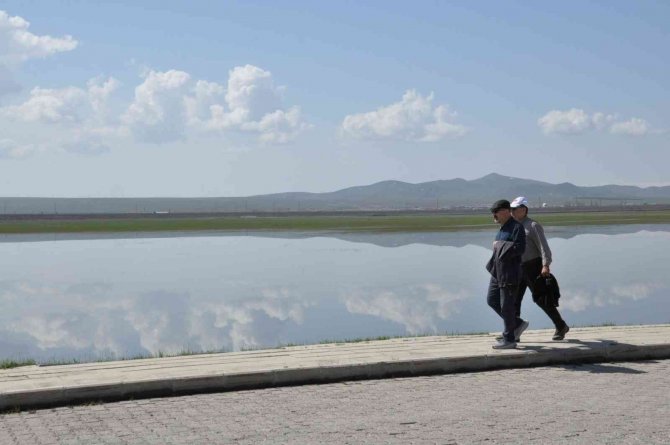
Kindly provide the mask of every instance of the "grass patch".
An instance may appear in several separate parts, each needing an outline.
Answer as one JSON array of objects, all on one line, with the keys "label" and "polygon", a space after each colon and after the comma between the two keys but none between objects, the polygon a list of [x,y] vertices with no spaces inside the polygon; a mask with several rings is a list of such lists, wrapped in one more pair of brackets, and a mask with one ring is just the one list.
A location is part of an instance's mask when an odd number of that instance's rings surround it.
[{"label": "grass patch", "polygon": [[643,326],[643,324],[620,324],[610,321],[605,321],[605,322],[593,324],[583,325],[576,325],[573,327],[582,328],[604,327],[613,327],[620,326],[618,327],[627,326]]},{"label": "grass patch", "polygon": [[20,360],[7,359],[5,360],[0,360],[0,369],[10,369],[25,366],[29,366],[37,364],[35,360],[30,359]]},{"label": "grass patch", "polygon": [[[250,218],[235,216],[207,217],[181,217],[174,215],[157,218],[153,218],[63,219],[42,219],[0,220],[0,234],[62,233],[196,231],[323,231],[354,232],[358,231],[389,232],[443,231],[485,229],[495,227],[490,214],[461,215],[445,214],[428,214],[430,215],[330,216],[274,216]],[[650,211],[591,212],[541,213],[530,215],[546,226],[581,225],[642,224],[670,223],[670,210]]]},{"label": "grass patch", "polygon": [[[138,354],[130,356],[112,356],[92,357],[89,359],[83,358],[61,359],[52,359],[39,362],[39,366],[49,366],[70,365],[88,363],[100,363],[116,361],[137,360],[163,358],[221,353],[232,352],[226,349],[210,350],[199,350],[183,349],[177,352],[172,352],[158,351],[154,353]],[[31,364],[37,364],[33,360]]]}]

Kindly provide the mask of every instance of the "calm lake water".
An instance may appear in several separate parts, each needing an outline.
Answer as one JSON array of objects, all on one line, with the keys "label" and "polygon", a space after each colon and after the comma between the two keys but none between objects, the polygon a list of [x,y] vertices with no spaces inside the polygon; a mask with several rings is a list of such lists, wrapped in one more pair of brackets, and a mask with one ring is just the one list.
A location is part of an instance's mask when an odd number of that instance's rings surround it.
[{"label": "calm lake water", "polygon": [[[489,277],[483,266],[489,257],[495,227],[488,231],[443,233],[343,234],[228,233],[113,235],[92,237],[67,235],[0,236],[0,307],[0,358],[34,358],[40,361],[123,357],[160,352],[174,353],[183,350],[227,350],[367,337],[453,332],[500,331],[502,323],[484,301]],[[560,310],[570,325],[606,324],[670,323],[670,276],[666,264],[670,247],[670,225],[615,226],[546,228],[554,258],[552,269],[561,286]],[[531,329],[552,327],[549,320],[526,295],[522,315],[529,320]]]}]

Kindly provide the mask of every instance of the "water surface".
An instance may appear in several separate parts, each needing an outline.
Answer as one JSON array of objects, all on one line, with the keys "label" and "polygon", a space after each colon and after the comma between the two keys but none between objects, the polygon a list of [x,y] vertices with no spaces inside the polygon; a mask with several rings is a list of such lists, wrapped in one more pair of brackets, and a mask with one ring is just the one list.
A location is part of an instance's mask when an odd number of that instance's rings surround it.
[{"label": "water surface", "polygon": [[[341,234],[277,233],[211,233],[76,235],[25,235],[0,237],[0,257],[4,259],[0,277],[0,358],[34,358],[41,361],[123,357],[187,350],[228,350],[366,337],[501,330],[501,322],[485,303],[488,276],[483,266],[490,255],[493,230],[438,233]],[[552,227],[546,230],[555,260],[552,270],[559,279],[562,295],[560,309],[571,325],[612,323],[625,324],[670,322],[669,278],[664,265],[670,249],[670,225]],[[527,297],[522,311],[533,328],[551,327],[550,321]]]}]

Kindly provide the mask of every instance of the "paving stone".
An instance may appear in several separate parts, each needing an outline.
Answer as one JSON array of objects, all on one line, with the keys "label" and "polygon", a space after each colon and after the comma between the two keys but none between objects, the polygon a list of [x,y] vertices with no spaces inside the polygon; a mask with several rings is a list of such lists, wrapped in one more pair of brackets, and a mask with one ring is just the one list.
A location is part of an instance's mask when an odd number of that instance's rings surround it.
[{"label": "paving stone", "polygon": [[556,366],[445,375],[278,388],[274,390],[252,390],[233,393],[217,393],[105,404],[103,409],[81,406],[36,411],[32,414],[11,413],[0,416],[0,441],[3,445],[44,444],[210,444],[215,443],[266,444],[340,444],[344,443],[445,444],[559,443],[576,444],[670,444],[670,360],[649,361]]}]

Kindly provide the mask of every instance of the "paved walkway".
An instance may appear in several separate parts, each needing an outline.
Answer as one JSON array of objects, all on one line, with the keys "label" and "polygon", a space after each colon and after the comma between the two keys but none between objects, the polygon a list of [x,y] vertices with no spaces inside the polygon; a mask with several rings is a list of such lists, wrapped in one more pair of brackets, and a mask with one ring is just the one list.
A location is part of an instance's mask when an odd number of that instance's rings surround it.
[{"label": "paved walkway", "polygon": [[532,444],[670,444],[670,360],[580,365],[565,365],[433,376],[311,385],[128,401],[88,406],[68,407],[0,415],[0,441],[3,445],[98,444],[360,444]]},{"label": "paved walkway", "polygon": [[464,336],[408,338],[347,344],[334,344],[294,347],[271,350],[73,365],[40,367],[32,366],[0,371],[0,409],[25,408],[71,404],[88,401],[112,400],[227,390],[398,376],[411,376],[556,364],[670,358],[670,325],[574,328],[564,342],[550,341],[552,330],[530,331],[524,334],[518,350],[492,351],[493,334]]}]

